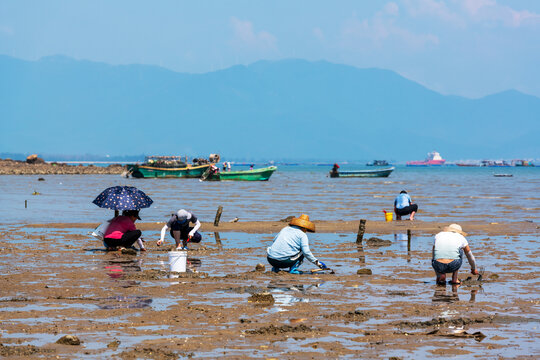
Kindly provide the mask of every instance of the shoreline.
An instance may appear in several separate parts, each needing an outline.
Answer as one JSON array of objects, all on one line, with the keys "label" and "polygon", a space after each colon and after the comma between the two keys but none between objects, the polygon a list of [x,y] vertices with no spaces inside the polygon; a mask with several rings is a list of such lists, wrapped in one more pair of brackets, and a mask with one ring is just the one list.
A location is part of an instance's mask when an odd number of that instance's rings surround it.
[{"label": "shoreline", "polygon": [[[460,221],[459,223],[468,234],[473,236],[483,234],[492,236],[525,234],[538,232],[538,225],[531,222],[518,222],[496,223],[473,221]],[[366,221],[365,233],[388,234],[410,230],[417,234],[429,234],[434,235],[440,231],[451,222],[436,222],[410,221],[406,220],[389,222],[379,221]],[[201,222],[201,232],[238,232],[258,234],[276,233],[286,226],[287,222],[277,221],[248,221],[232,223],[228,222],[220,223],[217,227],[208,222]],[[358,233],[359,221],[319,221],[315,220],[316,232],[321,233]],[[97,227],[99,223],[35,223],[24,225],[31,228],[85,228],[91,230]],[[143,231],[159,231],[166,222],[136,223],[136,227]]]},{"label": "shoreline", "polygon": [[6,159],[0,159],[0,175],[76,175],[87,174],[91,175],[96,174],[108,174],[121,175],[126,169],[125,165],[118,164],[112,164],[106,167],[90,165],[85,166],[81,164],[77,165],[71,165],[64,163],[57,162],[49,163],[33,163],[33,164],[21,161]]}]

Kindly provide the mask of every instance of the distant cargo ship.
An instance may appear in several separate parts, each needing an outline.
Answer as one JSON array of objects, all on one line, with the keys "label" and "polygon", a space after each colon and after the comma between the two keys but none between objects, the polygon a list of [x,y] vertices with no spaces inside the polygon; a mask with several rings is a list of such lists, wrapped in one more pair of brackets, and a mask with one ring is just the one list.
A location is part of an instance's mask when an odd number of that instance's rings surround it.
[{"label": "distant cargo ship", "polygon": [[428,152],[428,157],[423,161],[410,161],[405,164],[408,166],[439,166],[444,165],[445,161],[438,152],[434,151],[429,153]]}]

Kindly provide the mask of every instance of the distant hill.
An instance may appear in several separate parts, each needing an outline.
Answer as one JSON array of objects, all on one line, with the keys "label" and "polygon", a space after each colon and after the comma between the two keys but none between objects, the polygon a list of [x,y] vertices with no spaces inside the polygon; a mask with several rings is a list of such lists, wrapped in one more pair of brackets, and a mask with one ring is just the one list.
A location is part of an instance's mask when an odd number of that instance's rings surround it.
[{"label": "distant hill", "polygon": [[362,69],[325,62],[310,62],[302,60],[266,61],[204,74],[183,74],[152,66],[132,65],[116,66],[55,56],[31,62],[0,55],[0,152],[75,154],[185,154],[197,156],[214,152],[233,157],[339,160],[378,159],[423,159],[428,151],[438,150],[446,159],[540,157],[540,99],[511,90],[477,99],[441,95],[390,71],[378,69]]}]

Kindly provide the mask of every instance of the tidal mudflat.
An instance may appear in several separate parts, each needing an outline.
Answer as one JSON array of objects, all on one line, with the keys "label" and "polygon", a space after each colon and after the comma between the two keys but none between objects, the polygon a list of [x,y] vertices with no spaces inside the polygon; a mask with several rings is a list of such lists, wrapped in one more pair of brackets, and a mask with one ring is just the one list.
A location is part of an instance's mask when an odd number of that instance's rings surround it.
[{"label": "tidal mudflat", "polygon": [[[477,227],[468,238],[479,265],[485,267],[483,281],[465,281],[460,287],[436,286],[430,264],[432,236],[437,227],[416,226],[408,240],[407,225],[401,227],[369,223],[361,246],[356,243],[355,223],[346,231],[331,230],[310,235],[312,251],[335,270],[335,274],[273,274],[263,254],[273,238],[271,227],[262,232],[249,232],[241,227],[220,232],[204,232],[204,242],[188,251],[188,273],[172,274],[168,272],[168,247],[157,247],[154,241],[148,241],[148,252],[131,255],[104,251],[101,243],[88,236],[86,227],[50,224],[45,226],[1,225],[0,230],[0,305],[0,356],[8,358],[113,358],[126,359],[227,358],[283,358],[287,359],[330,358],[391,358],[416,359],[436,356],[462,358],[537,358],[540,354],[538,342],[540,319],[539,282],[535,270],[539,267],[538,230],[534,224],[524,223],[507,234],[489,231],[489,224]],[[56,344],[57,340],[66,335],[74,335],[81,341],[80,345]],[[144,234],[148,240],[157,238],[159,225],[148,225]],[[467,279],[469,266],[465,263],[459,278]],[[264,271],[254,270],[258,262],[267,265]],[[305,262],[301,269],[308,271],[315,267]]]}]

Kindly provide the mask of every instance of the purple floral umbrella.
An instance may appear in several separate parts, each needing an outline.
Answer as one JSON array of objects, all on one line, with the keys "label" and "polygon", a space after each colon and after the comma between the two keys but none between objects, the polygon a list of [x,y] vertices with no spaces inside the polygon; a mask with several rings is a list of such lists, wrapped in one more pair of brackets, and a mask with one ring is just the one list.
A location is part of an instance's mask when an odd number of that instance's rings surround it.
[{"label": "purple floral umbrella", "polygon": [[153,202],[153,200],[140,190],[131,186],[115,186],[106,189],[92,201],[93,203],[99,207],[118,211],[123,210],[137,210],[150,207]]}]

